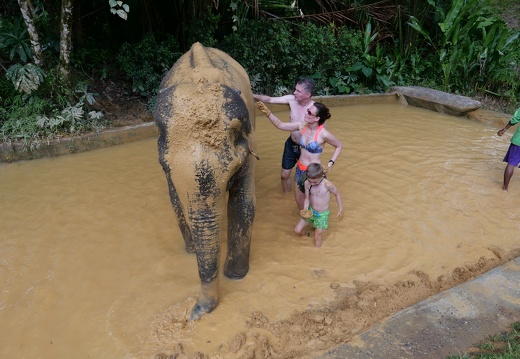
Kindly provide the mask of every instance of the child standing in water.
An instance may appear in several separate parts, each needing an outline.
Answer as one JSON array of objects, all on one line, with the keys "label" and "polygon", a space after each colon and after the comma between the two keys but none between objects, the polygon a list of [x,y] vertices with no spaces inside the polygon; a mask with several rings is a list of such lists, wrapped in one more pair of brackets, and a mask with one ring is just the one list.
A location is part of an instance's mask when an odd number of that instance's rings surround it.
[{"label": "child standing in water", "polygon": [[[508,150],[502,162],[508,162],[504,171],[502,190],[508,191],[508,186],[511,179],[513,175],[515,167],[520,165],[520,127],[518,127],[512,137],[510,141],[511,142]],[[515,113],[506,126],[497,132],[497,136],[502,136],[509,128],[515,125],[520,122],[520,107]]]},{"label": "child standing in water", "polygon": [[299,220],[294,229],[296,233],[301,234],[303,230],[308,223],[312,224],[315,229],[314,236],[314,243],[316,247],[321,247],[322,235],[324,230],[328,228],[328,222],[330,211],[330,205],[329,207],[331,193],[335,195],[336,201],[339,207],[338,218],[342,218],[343,209],[341,197],[339,192],[335,186],[330,181],[325,178],[323,167],[318,163],[311,163],[306,170],[307,179],[304,183],[305,191],[304,207],[300,213],[303,218]]}]

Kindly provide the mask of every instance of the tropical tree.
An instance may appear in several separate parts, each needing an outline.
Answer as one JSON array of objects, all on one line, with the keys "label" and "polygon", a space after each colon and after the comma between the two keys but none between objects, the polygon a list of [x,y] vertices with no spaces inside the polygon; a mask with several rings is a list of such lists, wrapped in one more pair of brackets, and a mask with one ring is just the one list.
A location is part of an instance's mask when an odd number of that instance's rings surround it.
[{"label": "tropical tree", "polygon": [[34,63],[39,66],[43,64],[42,47],[39,38],[38,32],[35,25],[34,14],[33,9],[28,0],[18,0],[18,2],[23,19],[27,28],[28,33],[30,38],[33,57]]},{"label": "tropical tree", "polygon": [[70,86],[70,54],[72,46],[72,26],[73,0],[62,0],[61,6],[60,47],[60,52],[59,68],[60,72],[63,77],[65,82]]},{"label": "tropical tree", "polygon": [[488,89],[492,90],[505,85],[509,88],[516,86],[517,76],[515,76],[515,59],[520,58],[520,50],[517,45],[517,40],[520,35],[520,32],[510,30],[504,22],[492,15],[488,0],[454,0],[451,7],[446,13],[443,8],[438,7],[433,0],[428,0],[436,12],[439,19],[438,26],[442,35],[435,40],[416,18],[411,17],[410,26],[417,30],[427,39],[438,55],[443,75],[443,90],[448,91],[456,90],[466,92],[481,89]]}]

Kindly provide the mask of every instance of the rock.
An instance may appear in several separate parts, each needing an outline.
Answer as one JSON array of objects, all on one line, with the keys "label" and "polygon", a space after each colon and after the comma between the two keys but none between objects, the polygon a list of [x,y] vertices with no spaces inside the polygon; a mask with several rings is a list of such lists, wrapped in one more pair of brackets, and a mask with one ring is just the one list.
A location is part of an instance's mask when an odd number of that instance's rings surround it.
[{"label": "rock", "polygon": [[462,116],[481,107],[481,103],[468,97],[444,92],[428,88],[417,86],[396,86],[391,89],[405,99],[406,103],[414,106],[424,108],[438,112],[456,116]]}]

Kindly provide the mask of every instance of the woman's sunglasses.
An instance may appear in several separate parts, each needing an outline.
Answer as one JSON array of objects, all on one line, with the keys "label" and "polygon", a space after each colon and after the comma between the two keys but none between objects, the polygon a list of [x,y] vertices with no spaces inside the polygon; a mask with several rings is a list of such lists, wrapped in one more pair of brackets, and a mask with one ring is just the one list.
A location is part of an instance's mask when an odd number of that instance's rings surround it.
[{"label": "woman's sunglasses", "polygon": [[316,117],[318,116],[314,114],[309,110],[311,109],[307,109],[307,114],[310,116]]}]

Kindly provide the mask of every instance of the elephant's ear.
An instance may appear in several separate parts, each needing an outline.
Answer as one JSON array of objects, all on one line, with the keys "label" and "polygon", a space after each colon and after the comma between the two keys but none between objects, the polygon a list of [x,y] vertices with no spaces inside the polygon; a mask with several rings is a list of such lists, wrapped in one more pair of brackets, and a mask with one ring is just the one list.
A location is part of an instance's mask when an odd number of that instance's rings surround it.
[{"label": "elephant's ear", "polygon": [[158,94],[155,108],[154,113],[154,120],[158,126],[166,126],[167,122],[173,115],[173,103],[172,101],[176,87],[177,86],[172,86],[165,88],[161,89]]},{"label": "elephant's ear", "polygon": [[223,106],[229,120],[237,119],[241,122],[242,130],[245,134],[251,133],[252,129],[251,122],[249,114],[248,107],[240,95],[241,91],[237,89],[230,87],[226,85],[222,85],[224,92],[224,96],[226,100]]}]

